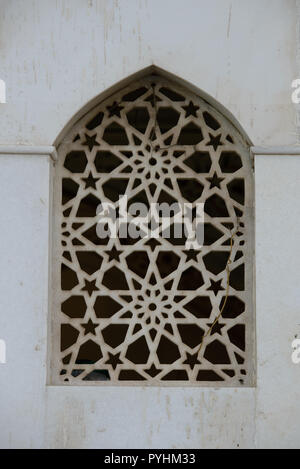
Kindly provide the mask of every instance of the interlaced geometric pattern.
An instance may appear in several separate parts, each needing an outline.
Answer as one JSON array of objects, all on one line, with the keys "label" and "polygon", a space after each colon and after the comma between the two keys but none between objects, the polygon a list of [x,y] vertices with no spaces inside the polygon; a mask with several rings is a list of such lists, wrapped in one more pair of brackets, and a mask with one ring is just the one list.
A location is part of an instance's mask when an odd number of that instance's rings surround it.
[{"label": "interlaced geometric pattern", "polygon": [[[242,136],[229,120],[196,94],[159,76],[149,76],[132,84],[103,101],[77,122],[59,147],[54,179],[53,292],[51,382],[55,384],[78,384],[242,386],[253,384],[253,205],[252,171],[249,150]],[[196,250],[186,249],[186,238],[161,235],[157,238],[98,238],[96,230],[97,222],[96,209],[101,202],[118,202],[121,195],[127,195],[129,204],[140,201],[148,206],[155,203],[204,203],[204,246]],[[225,301],[220,319],[212,326]],[[228,280],[227,265],[231,273]]]}]

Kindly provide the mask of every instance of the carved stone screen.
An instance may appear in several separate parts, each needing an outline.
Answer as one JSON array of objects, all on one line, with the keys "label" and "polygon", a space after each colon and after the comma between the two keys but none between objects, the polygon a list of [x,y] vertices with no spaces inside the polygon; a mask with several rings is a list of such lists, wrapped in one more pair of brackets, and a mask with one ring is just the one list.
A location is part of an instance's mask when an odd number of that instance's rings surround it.
[{"label": "carved stone screen", "polygon": [[[147,385],[249,386],[254,384],[253,229],[253,176],[249,148],[243,136],[226,117],[200,97],[180,85],[156,75],[139,80],[102,101],[75,124],[58,148],[58,158],[54,170],[52,298],[51,321],[51,363],[50,380],[52,384]],[[142,201],[148,208],[151,203],[187,203],[194,208],[197,203],[204,203],[204,243],[200,249],[187,249],[185,236],[178,238],[171,232],[170,236],[127,238],[100,238],[97,233],[97,207],[104,202],[114,203],[118,208],[119,198],[125,194],[129,204]]]}]

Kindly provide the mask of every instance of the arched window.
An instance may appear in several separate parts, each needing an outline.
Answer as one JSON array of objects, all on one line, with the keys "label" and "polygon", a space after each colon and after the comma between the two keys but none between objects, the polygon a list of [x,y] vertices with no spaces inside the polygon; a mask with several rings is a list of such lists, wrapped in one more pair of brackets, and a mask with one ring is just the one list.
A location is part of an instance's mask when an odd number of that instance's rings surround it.
[{"label": "arched window", "polygon": [[[150,75],[134,82],[103,100],[76,123],[60,143],[54,177],[54,209],[52,307],[52,343],[51,382],[55,384],[106,384],[236,386],[253,384],[254,315],[253,298],[253,178],[249,148],[244,137],[229,120],[205,100],[190,90],[159,75]],[[176,228],[182,226],[171,212],[166,236],[162,227],[162,217],[155,221],[156,236],[132,236],[128,233],[121,237],[99,235],[99,224],[105,203],[114,204],[119,215],[119,196],[127,197],[128,207],[135,203],[142,203],[149,208],[153,204],[184,204],[194,218],[197,206],[204,205],[204,243],[191,250],[187,244],[187,231],[182,231],[179,237]],[[101,226],[107,231],[109,224]]]}]

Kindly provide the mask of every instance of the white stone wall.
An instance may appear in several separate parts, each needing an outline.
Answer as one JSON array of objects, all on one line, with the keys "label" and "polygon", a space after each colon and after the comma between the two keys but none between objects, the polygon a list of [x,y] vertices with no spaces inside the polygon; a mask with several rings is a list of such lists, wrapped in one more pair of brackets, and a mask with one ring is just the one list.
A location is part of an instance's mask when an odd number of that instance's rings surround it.
[{"label": "white stone wall", "polygon": [[[298,150],[294,107],[291,102],[291,81],[297,77],[297,9],[295,0],[56,0],[0,0],[0,78],[6,81],[7,104],[0,104],[0,211],[1,215],[0,254],[0,337],[7,343],[7,364],[0,364],[0,447],[67,448],[159,447],[172,448],[300,447],[299,422],[300,366],[291,362],[291,342],[300,331],[300,261],[299,250],[300,228],[300,155]],[[50,223],[49,217],[52,159],[47,155],[68,122],[90,101],[121,80],[153,64],[187,81],[221,104],[246,132],[253,145],[271,148],[271,154],[255,156],[256,202],[256,272],[257,384],[256,388],[230,388],[58,387],[46,386],[49,259],[48,254]]]}]

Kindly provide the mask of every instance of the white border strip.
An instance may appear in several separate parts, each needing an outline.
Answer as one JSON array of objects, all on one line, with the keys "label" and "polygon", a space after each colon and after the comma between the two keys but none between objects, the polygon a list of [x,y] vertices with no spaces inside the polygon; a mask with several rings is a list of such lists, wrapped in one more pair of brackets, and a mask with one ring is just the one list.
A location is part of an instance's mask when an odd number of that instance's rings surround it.
[{"label": "white border strip", "polygon": [[0,155],[3,154],[14,154],[33,155],[50,156],[50,158],[54,161],[58,160],[57,159],[57,155],[56,148],[53,146],[44,146],[10,145],[0,145]]},{"label": "white border strip", "polygon": [[300,155],[300,145],[287,145],[285,146],[254,146],[250,147],[252,154],[257,155]]}]

